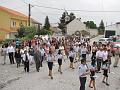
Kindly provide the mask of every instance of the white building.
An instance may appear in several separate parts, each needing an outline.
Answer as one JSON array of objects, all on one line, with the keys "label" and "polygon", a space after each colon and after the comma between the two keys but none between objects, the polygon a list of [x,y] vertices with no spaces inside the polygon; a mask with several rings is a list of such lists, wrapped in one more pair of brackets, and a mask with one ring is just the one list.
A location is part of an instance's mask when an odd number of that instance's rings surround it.
[{"label": "white building", "polygon": [[96,29],[89,29],[90,33],[90,36],[94,36],[98,35],[98,30]]},{"label": "white building", "polygon": [[120,35],[120,22],[115,23],[117,24],[113,24],[105,27],[105,37],[108,38],[109,36]]},{"label": "white building", "polygon": [[76,31],[79,31],[80,32],[84,30],[87,31],[86,25],[82,22],[81,23],[81,19],[79,18],[77,18],[75,19],[69,23],[66,27],[67,27],[67,35],[71,35],[75,34]]}]

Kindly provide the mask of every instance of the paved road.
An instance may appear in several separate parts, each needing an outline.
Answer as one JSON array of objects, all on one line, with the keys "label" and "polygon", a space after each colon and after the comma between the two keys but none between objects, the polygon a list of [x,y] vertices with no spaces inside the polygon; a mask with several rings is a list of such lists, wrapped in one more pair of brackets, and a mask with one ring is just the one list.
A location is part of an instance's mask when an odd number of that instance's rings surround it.
[{"label": "paved road", "polygon": [[[48,70],[47,65],[45,62],[43,68],[40,69],[40,72],[36,72],[35,70],[35,66],[33,64],[30,68],[30,73],[24,73],[23,67],[21,66],[20,68],[16,68],[16,65],[9,65],[9,61],[8,60],[8,64],[4,66],[0,64],[0,85],[0,89],[5,90],[79,90],[79,84],[78,73],[78,69],[77,69],[80,63],[79,62],[75,64],[75,70],[72,70],[68,68],[69,66],[69,62],[67,59],[66,62],[63,63],[63,73],[64,74],[60,75],[57,70],[58,66],[56,63],[53,70],[54,74],[53,72],[54,79],[52,81],[48,76]],[[97,74],[96,82],[97,90],[120,90],[120,67],[116,68],[113,68],[111,64],[111,73],[109,75],[109,80],[110,86],[108,86],[104,85],[101,81],[102,81],[102,72],[101,74]],[[86,90],[93,90],[88,87],[89,79],[89,75],[87,79]],[[97,39],[101,37],[100,35],[99,37],[92,39],[92,41],[95,40],[99,40]],[[0,63],[2,62],[2,57],[0,57]],[[112,62],[114,62],[114,58],[112,58]],[[119,64],[120,66],[120,63]]]}]

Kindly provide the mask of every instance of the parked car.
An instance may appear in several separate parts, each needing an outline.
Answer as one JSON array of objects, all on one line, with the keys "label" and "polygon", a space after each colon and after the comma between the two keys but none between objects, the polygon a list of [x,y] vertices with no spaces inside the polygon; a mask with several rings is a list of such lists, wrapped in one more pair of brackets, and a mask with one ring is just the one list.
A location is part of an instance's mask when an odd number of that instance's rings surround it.
[{"label": "parked car", "polygon": [[110,38],[100,38],[98,42],[103,44],[107,44],[108,42],[112,43],[114,41]]},{"label": "parked car", "polygon": [[112,47],[112,52],[113,56],[115,56],[115,52],[118,46],[120,49],[120,42],[113,42]]}]

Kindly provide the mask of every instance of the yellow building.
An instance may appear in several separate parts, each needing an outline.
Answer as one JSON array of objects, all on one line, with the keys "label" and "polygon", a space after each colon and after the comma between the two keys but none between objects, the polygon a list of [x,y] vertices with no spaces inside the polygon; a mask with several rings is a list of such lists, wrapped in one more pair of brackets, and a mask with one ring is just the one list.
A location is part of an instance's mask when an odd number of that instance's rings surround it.
[{"label": "yellow building", "polygon": [[[25,15],[19,12],[9,9],[5,7],[0,6],[0,41],[6,39],[10,38],[14,38],[14,36],[17,32],[17,31],[21,24],[25,26],[29,25],[28,24],[28,17]],[[32,24],[33,22],[36,24],[38,24],[38,22],[35,22],[33,20],[32,18]]]}]

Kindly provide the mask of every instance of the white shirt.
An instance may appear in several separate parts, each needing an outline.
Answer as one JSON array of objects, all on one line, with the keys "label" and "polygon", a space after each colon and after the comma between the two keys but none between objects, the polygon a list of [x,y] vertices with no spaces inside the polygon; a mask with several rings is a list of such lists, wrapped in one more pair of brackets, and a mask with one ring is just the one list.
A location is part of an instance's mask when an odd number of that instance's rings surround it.
[{"label": "white shirt", "polygon": [[103,53],[103,61],[107,60],[108,58],[108,53],[109,52],[105,51]]},{"label": "white shirt", "polygon": [[[26,61],[26,54],[23,54],[22,57],[23,61]],[[30,60],[30,56],[29,53],[27,53],[28,61]]]},{"label": "white shirt", "polygon": [[73,57],[74,59],[75,53],[72,51],[69,52],[69,57]]},{"label": "white shirt", "polygon": [[96,57],[99,58],[103,58],[104,54],[103,55],[103,51],[100,51],[100,50],[96,52]]},{"label": "white shirt", "polygon": [[9,46],[7,49],[7,53],[15,52],[15,50],[13,46]]},{"label": "white shirt", "polygon": [[63,55],[62,54],[58,54],[57,57],[58,59],[62,59],[63,57]]},{"label": "white shirt", "polygon": [[81,54],[86,54],[87,53],[87,49],[85,48],[81,48]]},{"label": "white shirt", "polygon": [[42,48],[43,49],[40,49],[41,56],[44,56],[45,52],[46,51]]},{"label": "white shirt", "polygon": [[53,62],[55,59],[54,55],[52,55],[48,54],[47,61],[49,62]]},{"label": "white shirt", "polygon": [[85,74],[84,76],[82,75],[86,73],[88,68],[87,67],[86,65],[81,64],[79,67],[78,74],[79,72],[79,77],[86,77],[86,76]]},{"label": "white shirt", "polygon": [[74,48],[75,52],[79,52],[80,47],[79,46],[75,46]]},{"label": "white shirt", "polygon": [[64,50],[64,46],[60,46],[59,48],[60,50]]}]

